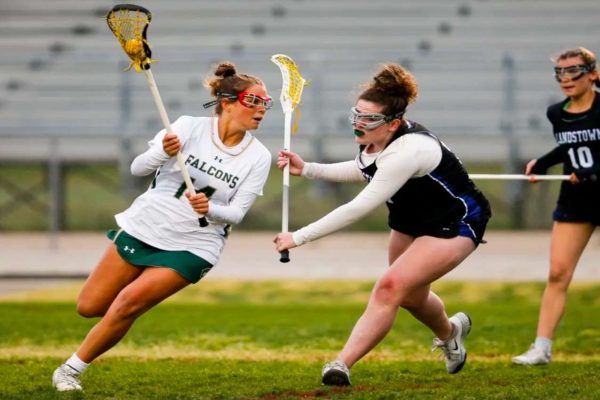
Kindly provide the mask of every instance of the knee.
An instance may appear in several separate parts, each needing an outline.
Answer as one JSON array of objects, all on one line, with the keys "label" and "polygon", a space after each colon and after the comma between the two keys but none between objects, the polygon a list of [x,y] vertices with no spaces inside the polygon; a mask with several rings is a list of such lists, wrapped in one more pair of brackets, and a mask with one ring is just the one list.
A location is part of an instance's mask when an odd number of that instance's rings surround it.
[{"label": "knee", "polygon": [[121,293],[115,300],[111,306],[111,315],[115,318],[121,320],[135,319],[142,314],[145,309],[145,305],[134,296],[131,296],[126,293]]},{"label": "knee", "polygon": [[551,266],[548,277],[548,283],[554,285],[564,286],[568,286],[573,274],[574,268],[570,263],[565,262],[561,261],[553,260]]},{"label": "knee", "polygon": [[77,313],[81,316],[87,318],[102,317],[106,311],[106,307],[103,307],[99,304],[85,300],[79,299],[77,303]]},{"label": "knee", "polygon": [[77,308],[78,314],[86,318],[104,317],[110,308],[110,314],[119,319],[128,319],[139,315],[143,306],[136,298],[125,293],[122,293],[114,299],[112,303],[105,303],[83,298],[78,299]]},{"label": "knee", "polygon": [[407,290],[402,284],[400,279],[390,276],[384,276],[378,283],[374,291],[373,296],[378,303],[398,307],[403,306],[408,301]]}]

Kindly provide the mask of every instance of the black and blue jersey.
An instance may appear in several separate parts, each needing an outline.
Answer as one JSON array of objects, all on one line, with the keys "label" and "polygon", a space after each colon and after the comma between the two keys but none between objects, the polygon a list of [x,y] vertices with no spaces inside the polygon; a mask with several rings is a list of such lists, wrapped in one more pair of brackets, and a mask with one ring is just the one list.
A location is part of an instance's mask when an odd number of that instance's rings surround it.
[{"label": "black and blue jersey", "polygon": [[[450,238],[458,235],[470,237],[476,243],[481,242],[485,227],[491,215],[491,209],[488,201],[469,178],[462,164],[453,152],[449,149],[433,134],[421,125],[407,121],[396,133],[388,145],[402,136],[412,134],[427,135],[435,139],[439,143],[442,153],[441,161],[433,171],[421,177],[414,177],[408,180],[386,203],[389,211],[388,224],[390,228],[412,236],[419,236],[428,235],[437,237]],[[377,170],[377,166],[374,162],[360,168],[363,174],[370,182]]]}]

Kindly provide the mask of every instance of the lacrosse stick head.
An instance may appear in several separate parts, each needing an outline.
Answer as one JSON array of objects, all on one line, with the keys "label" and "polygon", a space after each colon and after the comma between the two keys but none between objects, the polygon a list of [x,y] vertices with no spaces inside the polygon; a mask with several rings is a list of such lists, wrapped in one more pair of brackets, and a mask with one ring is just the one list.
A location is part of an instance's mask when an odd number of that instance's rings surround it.
[{"label": "lacrosse stick head", "polygon": [[280,69],[282,76],[283,82],[280,99],[284,113],[292,111],[297,107],[300,102],[304,86],[306,85],[306,80],[302,77],[296,64],[289,56],[281,54],[276,54],[271,57],[271,61],[275,63]]},{"label": "lacrosse stick head", "polygon": [[151,15],[150,11],[143,7],[131,4],[118,4],[113,7],[106,16],[106,20],[109,27],[119,42],[121,46],[131,61],[129,68],[134,67],[137,72],[149,69],[151,62],[151,50],[146,38],[147,28],[151,21]]}]

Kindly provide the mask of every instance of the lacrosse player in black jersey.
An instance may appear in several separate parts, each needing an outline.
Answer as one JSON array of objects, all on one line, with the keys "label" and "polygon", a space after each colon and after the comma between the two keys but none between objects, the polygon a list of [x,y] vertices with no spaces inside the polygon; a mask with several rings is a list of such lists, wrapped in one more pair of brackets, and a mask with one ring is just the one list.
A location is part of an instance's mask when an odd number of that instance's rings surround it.
[{"label": "lacrosse player in black jersey", "polygon": [[515,364],[536,365],[548,364],[551,360],[552,342],[557,327],[564,312],[568,287],[571,281],[576,265],[596,226],[600,223],[600,97],[593,86],[600,87],[600,81],[594,54],[585,48],[579,47],[562,52],[555,60],[555,77],[566,98],[548,108],[547,116],[551,123],[558,146],[544,156],[530,161],[526,167],[526,174],[545,174],[548,168],[562,162],[564,174],[570,175],[570,180],[562,183],[556,208],[553,214],[553,224],[550,254],[550,268],[547,285],[542,299],[536,338],[528,351],[512,359]]},{"label": "lacrosse player in black jersey", "polygon": [[308,178],[342,182],[368,182],[364,189],[351,201],[337,208],[319,220],[294,232],[279,233],[274,240],[278,252],[312,241],[345,227],[385,203],[389,210],[388,224],[391,230],[388,248],[389,269],[376,283],[365,311],[356,324],[346,344],[337,359],[324,365],[321,382],[327,385],[349,385],[351,367],[379,343],[391,329],[399,307],[407,310],[435,334],[434,346],[444,351],[447,371],[452,374],[460,371],[466,360],[466,351],[463,343],[471,328],[471,319],[461,311],[448,319],[442,300],[429,288],[432,283],[455,268],[480,244],[490,215],[489,203],[469,178],[457,157],[434,135],[421,125],[403,118],[406,108],[417,96],[417,85],[411,74],[399,65],[389,64],[383,66],[359,96],[351,111],[350,120],[354,129],[355,141],[361,148],[355,160],[331,164],[307,163],[293,152],[281,151],[278,158],[278,167],[282,169],[289,163],[291,174]]}]

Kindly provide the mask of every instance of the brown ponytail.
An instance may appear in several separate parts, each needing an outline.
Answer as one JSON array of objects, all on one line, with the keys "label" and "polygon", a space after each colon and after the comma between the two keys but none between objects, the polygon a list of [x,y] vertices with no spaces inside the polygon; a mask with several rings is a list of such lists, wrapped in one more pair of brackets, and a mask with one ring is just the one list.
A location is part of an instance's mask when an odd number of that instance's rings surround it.
[{"label": "brown ponytail", "polygon": [[414,102],[418,94],[418,85],[412,74],[397,64],[384,64],[373,78],[372,82],[365,84],[363,92],[357,97],[360,99],[373,102],[384,106],[382,112],[386,115],[391,115],[404,112],[409,103]]}]

